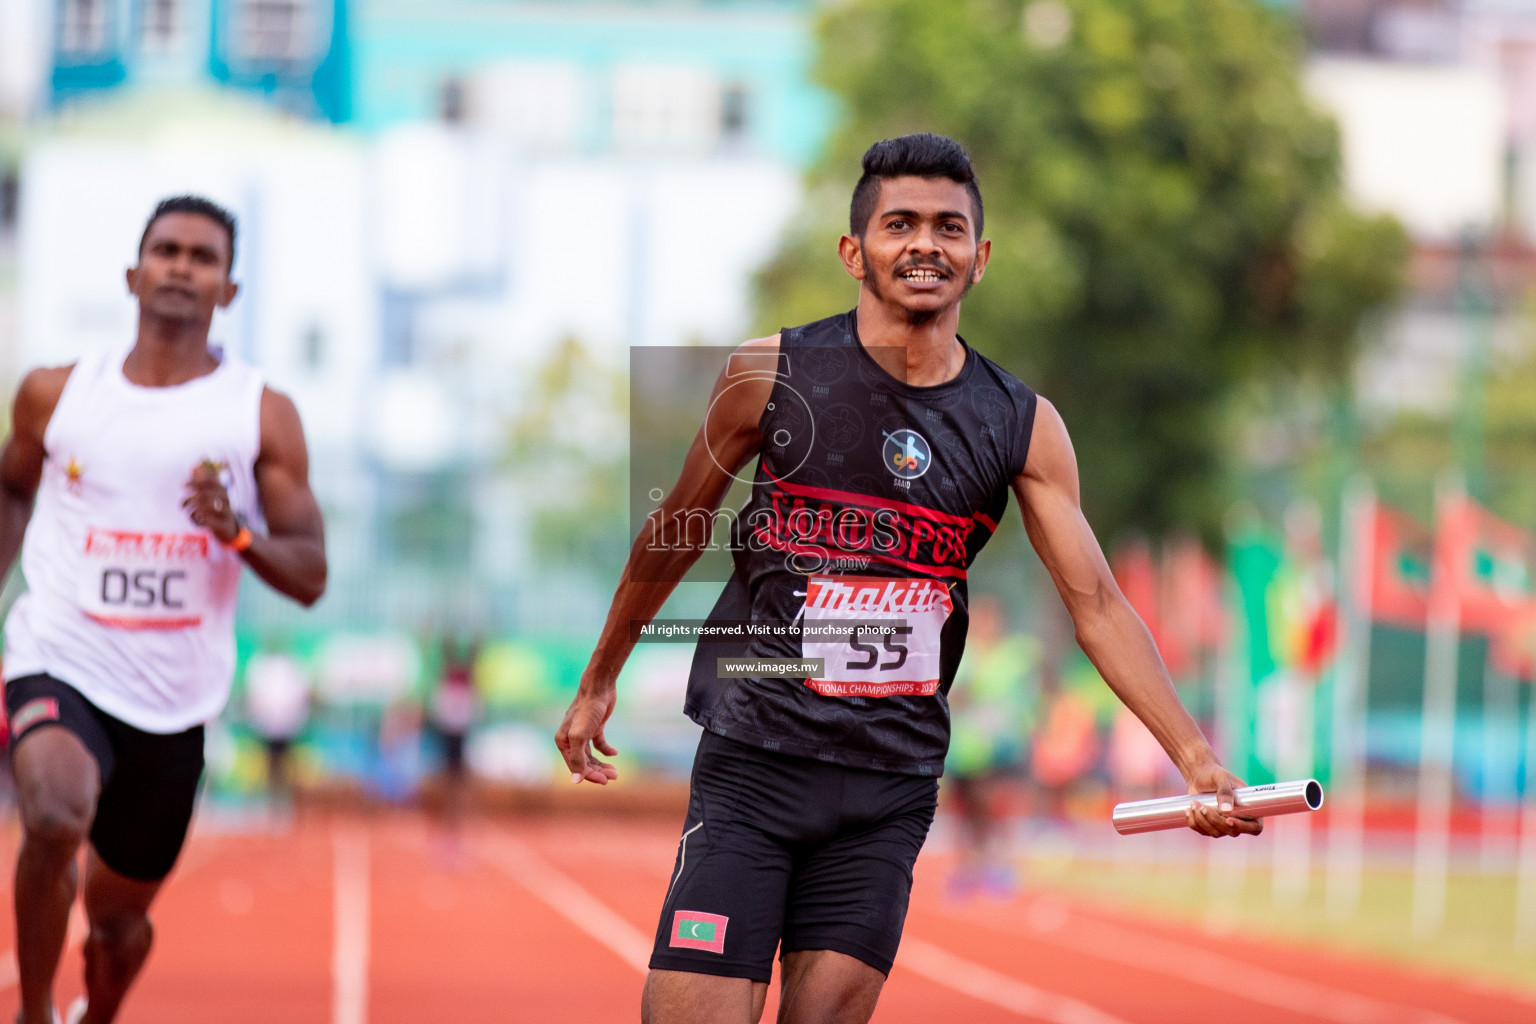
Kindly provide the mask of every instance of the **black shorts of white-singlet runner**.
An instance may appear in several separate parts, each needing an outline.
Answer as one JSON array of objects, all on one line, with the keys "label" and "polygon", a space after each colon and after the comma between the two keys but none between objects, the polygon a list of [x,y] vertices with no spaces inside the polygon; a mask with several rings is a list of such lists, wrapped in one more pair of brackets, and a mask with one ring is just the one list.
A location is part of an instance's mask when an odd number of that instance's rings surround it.
[{"label": "black shorts of white-singlet runner", "polygon": [[934,817],[938,781],[931,777],[878,772],[776,753],[704,731],[694,762],[689,808],[649,967],[770,982],[774,954],[825,949],[849,955],[888,975],[899,944],[911,890],[913,865]]},{"label": "black shorts of white-singlet runner", "polygon": [[444,774],[452,778],[459,778],[465,774],[465,760],[466,734],[462,732],[454,732],[438,730],[441,746]]},{"label": "black shorts of white-singlet runner", "polygon": [[99,857],[113,871],[139,881],[159,881],[169,873],[183,845],[191,819],[204,763],[204,728],[200,725],[174,735],[145,732],[101,711],[74,688],[51,676],[40,674],[13,679],[4,685],[6,710],[13,729],[12,754],[24,738],[40,728],[61,727],[77,736],[99,764],[101,788],[89,838]]}]

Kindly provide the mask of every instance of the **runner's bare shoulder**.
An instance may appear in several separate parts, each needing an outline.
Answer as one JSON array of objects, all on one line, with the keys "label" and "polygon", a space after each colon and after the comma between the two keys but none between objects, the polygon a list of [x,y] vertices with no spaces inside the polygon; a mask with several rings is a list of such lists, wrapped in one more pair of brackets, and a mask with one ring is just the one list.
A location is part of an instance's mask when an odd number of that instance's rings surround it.
[{"label": "runner's bare shoulder", "polygon": [[752,339],[732,350],[714,386],[700,432],[701,438],[717,460],[729,451],[729,460],[741,459],[743,463],[761,447],[760,425],[775,384],[779,361],[779,338],[777,334],[770,337]]},{"label": "runner's bare shoulder", "polygon": [[727,378],[750,376],[757,374],[775,375],[779,372],[780,334],[748,340],[734,350],[728,360],[725,374]]},{"label": "runner's bare shoulder", "polygon": [[712,407],[716,414],[723,412],[733,419],[756,425],[762,415],[776,379],[781,372],[780,337],[776,335],[748,340],[732,351],[717,383]]},{"label": "runner's bare shoulder", "polygon": [[13,410],[13,419],[17,432],[41,443],[44,432],[56,408],[75,364],[62,366],[34,368],[25,374],[18,389]]},{"label": "runner's bare shoulder", "polygon": [[1027,461],[1020,475],[1014,482],[1016,487],[1029,482],[1070,482],[1075,490],[1077,475],[1077,465],[1074,447],[1064,421],[1056,407],[1043,396],[1038,396]]},{"label": "runner's bare shoulder", "polygon": [[288,395],[269,386],[264,386],[260,400],[259,416],[260,424],[260,457],[270,458],[275,457],[286,460],[296,456],[307,462],[307,453],[301,421],[296,405]]}]

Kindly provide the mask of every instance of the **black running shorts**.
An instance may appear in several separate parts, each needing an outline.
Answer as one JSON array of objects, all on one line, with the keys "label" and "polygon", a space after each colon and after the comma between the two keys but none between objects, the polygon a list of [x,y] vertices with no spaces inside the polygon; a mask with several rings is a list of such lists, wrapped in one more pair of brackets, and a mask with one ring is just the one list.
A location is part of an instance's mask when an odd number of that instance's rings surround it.
[{"label": "black running shorts", "polygon": [[460,732],[451,732],[439,730],[443,760],[443,770],[446,775],[455,779],[462,778],[465,774],[466,733]]},{"label": "black running shorts", "polygon": [[888,974],[898,947],[910,896],[913,865],[935,815],[938,781],[931,777],[877,772],[776,753],[703,732],[693,767],[689,808],[649,967],[770,982],[775,951],[829,950],[844,953]]},{"label": "black running shorts", "polygon": [[98,762],[102,785],[89,838],[102,862],[121,875],[143,881],[158,881],[168,875],[178,856],[187,833],[204,764],[204,728],[200,725],[175,734],[156,734],[141,730],[101,711],[70,685],[44,674],[16,678],[5,684],[5,704],[12,731],[12,756],[21,740],[35,730],[52,726],[63,727],[78,737]]}]

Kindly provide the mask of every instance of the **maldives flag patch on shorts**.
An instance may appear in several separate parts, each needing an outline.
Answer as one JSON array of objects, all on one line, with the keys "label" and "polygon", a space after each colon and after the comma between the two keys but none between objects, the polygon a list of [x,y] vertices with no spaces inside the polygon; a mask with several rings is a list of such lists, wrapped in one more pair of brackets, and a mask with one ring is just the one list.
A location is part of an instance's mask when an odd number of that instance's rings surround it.
[{"label": "maldives flag patch on shorts", "polygon": [[56,698],[48,697],[40,697],[30,701],[17,711],[11,722],[11,735],[16,738],[34,725],[46,721],[59,720],[59,706]]},{"label": "maldives flag patch on shorts", "polygon": [[728,916],[691,911],[680,910],[675,912],[668,946],[703,950],[723,954]]}]

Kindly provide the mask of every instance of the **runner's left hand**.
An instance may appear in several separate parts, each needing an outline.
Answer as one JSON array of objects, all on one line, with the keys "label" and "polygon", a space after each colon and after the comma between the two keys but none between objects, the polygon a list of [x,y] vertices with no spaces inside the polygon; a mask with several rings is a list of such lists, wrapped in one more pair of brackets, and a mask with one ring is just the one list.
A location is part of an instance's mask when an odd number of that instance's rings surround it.
[{"label": "runner's left hand", "polygon": [[604,735],[604,726],[614,710],[616,693],[613,683],[594,685],[584,678],[555,736],[555,741],[572,773],[573,784],[586,781],[601,785],[617,778],[617,768],[595,757],[594,749],[609,757],[619,752],[607,742]]},{"label": "runner's left hand", "polygon": [[1240,817],[1221,811],[1234,809],[1235,805],[1234,789],[1243,785],[1242,781],[1213,760],[1195,768],[1188,778],[1190,796],[1205,793],[1217,792],[1217,808],[1211,808],[1199,801],[1191,800],[1191,806],[1186,815],[1188,826],[1193,830],[1210,837],[1236,836],[1241,834],[1256,835],[1263,831],[1263,820]]},{"label": "runner's left hand", "polygon": [[240,528],[231,505],[228,493],[221,481],[218,468],[213,464],[205,461],[194,468],[186,484],[189,493],[182,504],[192,522],[208,530],[222,543],[228,543],[236,537]]}]

